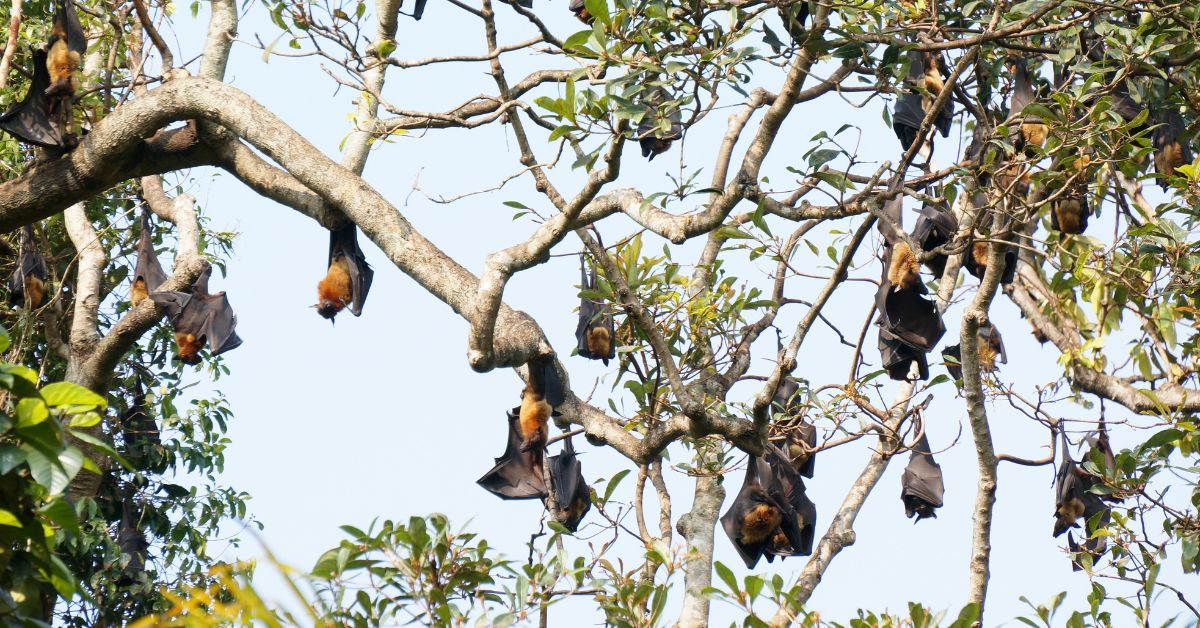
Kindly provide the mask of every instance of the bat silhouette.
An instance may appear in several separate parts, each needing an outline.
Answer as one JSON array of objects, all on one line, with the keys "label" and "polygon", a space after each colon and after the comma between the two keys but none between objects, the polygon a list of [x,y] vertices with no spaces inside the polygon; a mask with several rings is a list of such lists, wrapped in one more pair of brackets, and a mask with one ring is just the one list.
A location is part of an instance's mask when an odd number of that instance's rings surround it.
[{"label": "bat silhouette", "polygon": [[799,411],[796,398],[799,390],[799,382],[793,377],[786,375],[777,388],[771,404],[777,413],[783,415],[772,427],[776,434],[771,437],[777,444],[782,441],[782,447],[790,459],[795,471],[804,477],[812,478],[815,470],[815,450],[817,446],[817,435],[815,426],[805,420]]},{"label": "bat silhouette", "polygon": [[[884,266],[885,272],[876,295],[876,306],[880,314],[877,324],[895,338],[922,352],[930,351],[945,332],[945,328],[935,304],[925,296],[929,292],[920,277],[920,263],[915,253],[889,224],[881,222],[879,229],[885,240]],[[898,226],[902,227],[902,199],[898,194],[885,205],[884,210]]]},{"label": "bat silhouette", "polygon": [[179,359],[186,364],[193,365],[200,363],[199,352],[207,345],[214,357],[239,346],[242,342],[235,332],[236,317],[224,291],[210,295],[208,285],[212,267],[206,263],[203,270],[192,285],[190,293],[170,291],[149,293],[150,300],[165,308],[175,333]]},{"label": "bat silhouette", "polygon": [[122,554],[128,556],[128,561],[122,569],[122,574],[118,579],[118,584],[122,586],[128,586],[136,580],[138,574],[145,570],[145,562],[149,545],[147,539],[137,525],[137,521],[130,505],[131,497],[126,497],[122,502],[122,514],[118,524],[117,533],[117,544]]},{"label": "bat silhouette", "polygon": [[594,21],[594,17],[587,11],[585,4],[585,0],[571,0],[569,4],[569,10],[582,22],[589,25]]},{"label": "bat silhouette", "polygon": [[793,549],[803,547],[803,534],[797,523],[794,509],[784,493],[782,482],[776,480],[770,465],[764,458],[751,456],[747,462],[747,470],[742,487],[728,510],[721,518],[722,527],[748,568],[754,568],[777,533],[782,532]]},{"label": "bat silhouette", "polygon": [[901,482],[902,488],[901,497],[907,518],[916,517],[914,523],[928,517],[936,518],[936,509],[943,506],[944,487],[941,466],[933,459],[923,419],[921,425],[922,432],[921,437],[911,448],[910,459],[902,475]]},{"label": "bat silhouette", "polygon": [[33,77],[26,97],[0,117],[0,129],[12,135],[20,142],[49,149],[66,149],[69,144],[57,119],[52,119],[49,113],[49,101],[45,94],[50,85],[50,75],[46,67],[46,51],[36,49],[33,54]]},{"label": "bat silhouette", "polygon": [[1164,191],[1170,190],[1169,179],[1176,175],[1176,168],[1192,162],[1193,157],[1187,142],[1181,137],[1184,132],[1184,122],[1176,107],[1170,106],[1157,111],[1157,124],[1152,133],[1152,144],[1155,150],[1154,158],[1155,170],[1160,177],[1159,184]]},{"label": "bat silhouette", "polygon": [[591,507],[590,489],[582,473],[581,466],[573,446],[571,436],[564,440],[563,448],[560,454],[549,458],[548,464],[550,487],[555,499],[555,508],[550,510],[552,517],[572,533],[576,532],[580,523]]},{"label": "bat silhouette", "polygon": [[[939,67],[941,63],[939,57],[932,53],[911,50],[907,53],[909,66],[904,90],[896,100],[892,117],[894,131],[900,141],[903,150],[907,151],[917,139],[917,133],[923,120],[944,87],[944,78]],[[952,99],[948,99],[937,113],[932,126],[944,137],[948,137],[953,117]],[[932,150],[932,132],[928,138]]]},{"label": "bat silhouette", "polygon": [[[989,243],[985,241],[973,241],[963,263],[967,271],[976,278],[982,280],[987,270],[989,251]],[[976,229],[985,232],[990,231],[993,221],[992,213],[983,208],[988,204],[986,198],[982,192],[977,192],[972,201],[973,205],[982,212],[977,222]],[[1003,285],[1009,284],[1014,280],[1017,267],[1017,253],[1011,248],[1004,253],[1004,266],[999,283]]]},{"label": "bat silhouette", "polygon": [[523,439],[519,424],[519,408],[515,408],[507,413],[508,431],[506,448],[502,456],[495,459],[494,467],[477,480],[478,484],[493,494],[503,499],[527,499],[542,498],[547,494],[542,463],[544,450],[540,448],[522,450]]},{"label": "bat silhouette", "polygon": [[[765,453],[765,458],[771,471],[773,479],[787,506],[783,514],[785,520],[781,525],[770,537],[764,552],[768,562],[773,562],[773,557],[804,556],[811,555],[814,543],[817,515],[816,506],[807,495],[805,486],[792,461],[774,445],[768,444]],[[791,538],[786,530],[789,525],[788,518],[800,532],[798,539]]]},{"label": "bat silhouette", "polygon": [[1018,58],[1011,61],[1014,78],[1014,91],[1010,101],[1010,117],[1019,122],[1010,132],[1010,139],[1016,150],[1031,157],[1035,154],[1034,148],[1041,147],[1048,136],[1049,128],[1040,117],[1023,113],[1024,109],[1035,100],[1035,95],[1025,59]]},{"label": "bat silhouette", "polygon": [[[579,355],[588,359],[601,360],[606,366],[616,355],[614,322],[611,310],[606,303],[594,300],[586,296],[581,296],[578,324],[576,329],[577,349]],[[595,267],[588,273],[582,254],[580,258],[581,272],[581,291],[595,291],[598,285],[597,274]]]},{"label": "bat silhouette", "polygon": [[[1007,364],[1006,353],[1000,334],[993,324],[989,322],[987,325],[981,325],[977,333],[978,343],[977,349],[980,374],[996,371],[996,362]],[[961,364],[961,345],[955,344],[944,348],[942,352],[947,370],[953,379],[961,382],[963,378]]]},{"label": "bat silhouette", "polygon": [[645,104],[645,113],[638,125],[636,133],[641,148],[642,156],[652,161],[654,157],[667,151],[674,141],[682,138],[681,110],[676,107],[664,112],[663,107],[670,98],[669,94],[662,87],[652,87],[649,91]]},{"label": "bat silhouette", "polygon": [[[878,344],[881,355],[881,361],[883,366],[887,371],[891,379],[898,381],[908,380],[911,369],[911,365],[915,362],[918,368],[918,379],[923,380],[928,379],[928,365],[925,353],[905,343],[886,329],[882,328],[879,331]],[[876,324],[880,324],[881,318],[876,320]]]},{"label": "bat silhouette", "polygon": [[[1062,461],[1056,476],[1056,502],[1054,514],[1055,522],[1053,533],[1056,538],[1071,528],[1079,528],[1078,519],[1083,518],[1088,527],[1085,531],[1090,535],[1091,531],[1097,528],[1106,526],[1110,519],[1109,508],[1097,495],[1089,492],[1095,478],[1081,470],[1071,457],[1068,449],[1069,443],[1061,425],[1058,426],[1062,449]],[[1091,554],[1097,555],[1103,552],[1106,546],[1106,539],[1102,537],[1088,538],[1083,547]],[[1073,551],[1079,551],[1072,538],[1068,543],[1073,546]]]},{"label": "bat silhouette", "polygon": [[[958,222],[953,213],[936,207],[928,203],[924,203],[920,210],[911,235],[926,252],[948,244],[952,241],[958,230]],[[940,280],[943,276],[948,258],[947,254],[941,253],[925,261],[925,265],[936,278]]]},{"label": "bat silhouette", "polygon": [[553,357],[539,357],[528,361],[526,386],[521,395],[522,400],[519,410],[519,428],[522,439],[520,449],[526,451],[533,449],[543,450],[548,437],[548,420],[554,412],[554,408],[562,404],[564,400],[563,384],[555,367]]},{"label": "bat silhouette", "polygon": [[148,297],[150,292],[156,291],[161,284],[168,278],[160,263],[154,248],[150,215],[148,211],[144,211],[140,219],[141,231],[137,248],[137,258],[134,271],[134,280],[130,290],[130,300],[132,305],[136,307],[139,303]]},{"label": "bat silhouette", "polygon": [[[1085,442],[1090,446],[1085,459],[1105,470],[1102,475],[1094,475],[1096,483],[1101,483],[1104,476],[1113,474],[1116,470],[1116,458],[1110,442],[1103,415],[1099,420],[1097,431],[1085,437]],[[1124,502],[1124,498],[1110,494],[1103,494],[1099,496],[1101,500],[1116,503]]]},{"label": "bat silhouette", "polygon": [[27,310],[34,310],[42,305],[48,292],[48,269],[47,264],[35,245],[32,225],[25,225],[21,232],[19,252],[15,269],[7,283],[10,304],[16,307],[23,307]]},{"label": "bat silhouette", "polygon": [[356,225],[352,223],[342,228],[330,231],[330,240],[327,275],[318,283],[318,297],[317,312],[332,323],[338,313],[347,307],[354,316],[360,316],[373,279],[373,272],[358,244]]}]

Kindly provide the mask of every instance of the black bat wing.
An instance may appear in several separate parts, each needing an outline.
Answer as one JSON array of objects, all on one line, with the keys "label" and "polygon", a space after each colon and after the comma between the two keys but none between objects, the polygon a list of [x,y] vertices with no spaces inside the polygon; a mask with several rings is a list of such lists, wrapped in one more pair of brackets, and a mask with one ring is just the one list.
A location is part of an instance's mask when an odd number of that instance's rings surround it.
[{"label": "black bat wing", "polygon": [[[811,504],[815,520],[815,507],[807,497],[802,480],[786,454],[773,444],[767,443],[765,450],[766,471],[770,473],[771,478],[767,493],[779,505],[782,515],[780,529],[790,546],[786,555],[808,555],[797,553],[803,550],[806,540],[811,554],[813,521],[804,519],[800,511],[807,511]],[[783,555],[784,549],[775,545],[773,534],[768,537],[767,551],[770,552],[772,546],[777,546],[774,555]],[[764,469],[760,466],[760,475]]]},{"label": "black bat wing", "polygon": [[538,447],[522,453],[521,448],[523,441],[519,426],[519,407],[508,412],[508,431],[506,448],[502,456],[495,459],[495,466],[481,477],[477,483],[491,493],[503,499],[540,499],[546,495],[546,487],[542,468],[541,451]]},{"label": "black bat wing", "polygon": [[[958,223],[952,211],[942,210],[930,204],[923,204],[919,211],[919,215],[913,229],[912,236],[921,246],[926,251],[951,243],[958,230]],[[940,254],[926,261],[925,265],[933,273],[936,278],[940,279],[944,273],[948,255]]]},{"label": "black bat wing", "polygon": [[47,53],[43,50],[37,50],[33,52],[34,66],[33,77],[26,97],[18,104],[0,117],[0,128],[24,143],[45,148],[61,148],[64,144],[62,133],[58,126],[52,122],[47,113],[48,105],[44,92],[50,85],[50,77],[46,65]]},{"label": "black bat wing", "polygon": [[911,452],[910,460],[902,475],[902,491],[901,495],[907,517],[911,518],[916,516],[918,521],[923,518],[936,517],[935,509],[943,507],[944,487],[942,471],[930,452],[927,438],[924,433]]},{"label": "black bat wing", "polygon": [[87,51],[87,40],[76,11],[73,0],[59,0],[60,3],[56,12],[55,21],[61,24],[66,34],[68,48],[72,51],[82,55]]},{"label": "black bat wing", "polygon": [[752,457],[747,464],[747,470],[743,484],[730,507],[720,519],[725,533],[748,568],[753,569],[765,551],[769,537],[760,542],[749,543],[742,541],[741,528],[742,522],[753,509],[762,503],[772,503],[766,493],[766,488],[760,480],[758,472],[760,459]]},{"label": "black bat wing", "polygon": [[919,283],[913,288],[895,290],[886,280],[881,284],[876,296],[876,302],[881,314],[881,327],[906,344],[922,352],[928,352],[933,348],[945,333],[945,326],[935,304],[924,295],[925,289],[924,285]]},{"label": "black bat wing", "polygon": [[351,282],[351,302],[348,309],[354,316],[360,316],[373,280],[373,270],[368,263],[358,243],[358,230],[356,225],[352,223],[344,227],[330,232],[330,240],[329,263],[340,257],[344,257],[348,262],[348,270]]},{"label": "black bat wing", "polygon": [[1006,351],[1000,333],[993,323],[989,323],[980,327],[978,333],[981,341],[987,342],[991,347],[995,353],[999,362],[1003,364],[1007,364]]},{"label": "black bat wing", "polygon": [[893,108],[892,120],[893,129],[901,144],[903,150],[907,151],[912,145],[916,139],[917,132],[924,117],[921,94],[907,92],[899,95]]},{"label": "black bat wing", "polygon": [[946,368],[952,379],[959,381],[963,379],[961,360],[961,350],[960,345],[956,344],[944,348],[942,354]]},{"label": "black bat wing", "polygon": [[235,332],[237,318],[224,291],[216,294],[193,298],[190,304],[190,314],[186,308],[182,318],[182,323],[188,333],[197,333],[190,330],[194,324],[202,331],[197,335],[197,339],[202,334],[206,338],[211,354],[215,356],[236,348],[242,344],[242,339]]},{"label": "black bat wing", "polygon": [[[896,225],[902,227],[903,221],[902,206],[903,196],[898,194],[887,202],[882,206],[882,211],[894,221]],[[892,245],[899,239],[899,235],[892,226],[880,220],[877,226],[878,230],[888,244]]]},{"label": "black bat wing", "polygon": [[562,380],[555,366],[553,357],[538,357],[528,362],[529,377],[534,379],[534,390],[541,394],[551,406],[557,407],[563,404],[565,400],[565,388]]},{"label": "black bat wing", "polygon": [[918,366],[920,380],[928,379],[928,364],[924,353],[906,344],[886,329],[880,328],[878,343],[883,367],[887,370],[890,378],[897,381],[902,381],[907,379],[911,364],[915,361]]},{"label": "black bat wing", "polygon": [[789,375],[785,375],[781,380],[777,387],[772,400],[772,404],[777,412],[782,414],[789,415],[793,413],[795,409],[796,396],[799,390],[799,382],[793,377]]},{"label": "black bat wing", "polygon": [[581,521],[591,507],[590,490],[583,473],[570,437],[564,441],[563,449],[560,454],[549,459],[550,484],[555,497],[556,509],[552,514],[557,521],[572,532],[576,531]]},{"label": "black bat wing", "polygon": [[802,463],[797,467],[797,471],[801,476],[812,479],[815,471],[815,461],[817,442],[817,433],[815,425],[802,420],[797,427],[795,434],[795,438],[801,443],[808,448],[808,453],[803,459]]},{"label": "black bat wing", "polygon": [[427,1],[428,0],[416,0],[412,14],[413,20],[420,20],[423,15]]},{"label": "black bat wing", "polygon": [[[616,357],[615,326],[611,311],[606,304],[581,296],[578,322],[576,331],[577,351],[580,356],[591,359],[602,360],[606,363]],[[604,327],[608,332],[608,351],[602,355],[592,352],[588,345],[588,333],[598,327]],[[595,290],[598,283],[595,267],[589,273],[582,254],[580,258],[581,270],[581,291]]]},{"label": "black bat wing", "polygon": [[154,248],[149,212],[144,212],[141,218],[141,232],[137,249],[137,260],[135,266],[135,279],[142,279],[148,292],[155,290],[168,278],[160,263]]}]

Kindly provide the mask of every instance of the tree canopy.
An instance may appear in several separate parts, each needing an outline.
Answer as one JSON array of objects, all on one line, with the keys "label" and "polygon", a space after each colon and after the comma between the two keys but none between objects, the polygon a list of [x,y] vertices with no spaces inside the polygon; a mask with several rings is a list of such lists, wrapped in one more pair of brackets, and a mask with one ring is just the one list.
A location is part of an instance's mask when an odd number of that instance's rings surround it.
[{"label": "tree canopy", "polygon": [[[1012,619],[996,596],[1021,590],[1020,566],[1072,579],[1032,600],[1026,623],[1101,626],[1200,619],[1191,585],[1200,569],[1197,346],[1200,65],[1200,6],[1167,2],[810,2],[778,0],[377,3],[302,0],[176,4],[144,0],[12,1],[0,14],[10,27],[0,66],[3,249],[7,284],[0,426],[0,615],[7,622],[107,625],[253,621],[332,625],[556,623],[580,617],[615,625],[971,625]],[[249,566],[212,550],[235,519],[256,526],[247,494],[223,477],[235,413],[220,390],[234,382],[321,431],[340,427],[310,408],[356,391],[358,360],[404,371],[377,416],[413,430],[400,446],[377,438],[353,454],[397,457],[397,478],[365,478],[371,489],[425,482],[493,509],[531,510],[471,487],[545,506],[505,540],[410,501],[372,521],[345,521],[346,539],[293,582],[303,601],[290,611],[261,600]],[[278,216],[269,265],[289,279],[226,295],[246,256],[226,218],[250,211]],[[254,369],[229,368],[226,356],[257,352],[252,334],[233,332],[232,311],[288,337],[276,367],[313,401],[257,387]],[[300,299],[274,289],[300,274],[317,287],[317,314],[342,322],[320,336],[299,331],[281,311]],[[445,469],[405,468],[404,451],[449,449],[466,439],[501,459],[453,457]],[[462,357],[474,374],[446,377],[398,340],[418,336],[419,349]],[[213,208],[203,201],[207,187],[251,190],[262,207]],[[814,592],[839,583],[859,617],[826,617]],[[369,318],[387,323],[378,341],[331,348]],[[511,369],[526,383],[492,399],[483,373]],[[957,583],[960,599],[934,605],[923,597],[936,582]],[[315,270],[298,272],[300,231],[331,242],[303,255]],[[909,608],[880,606],[871,586],[899,589]],[[291,118],[332,103],[349,118]],[[941,553],[963,556],[952,570],[922,558]],[[335,511],[338,494],[311,500]]]}]

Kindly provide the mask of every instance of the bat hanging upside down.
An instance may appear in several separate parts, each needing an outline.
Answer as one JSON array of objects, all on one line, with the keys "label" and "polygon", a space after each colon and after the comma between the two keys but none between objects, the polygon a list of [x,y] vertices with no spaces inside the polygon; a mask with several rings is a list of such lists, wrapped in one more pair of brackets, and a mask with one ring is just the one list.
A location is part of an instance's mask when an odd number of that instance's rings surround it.
[{"label": "bat hanging upside down", "polygon": [[211,354],[215,356],[239,346],[242,342],[235,332],[236,317],[224,292],[210,294],[207,287],[212,268],[207,264],[192,286],[190,294],[182,292],[152,292],[148,298],[166,309],[173,328],[178,350],[178,358],[185,364],[194,365],[200,362],[199,352],[207,345],[211,347]]},{"label": "bat hanging upside down", "polygon": [[543,357],[532,360],[528,363],[528,373],[526,386],[521,395],[522,400],[519,412],[519,426],[522,438],[521,451],[540,450],[544,448],[548,437],[548,421],[554,411],[554,407],[563,403],[563,386],[551,357]]},{"label": "bat hanging upside down", "polygon": [[318,283],[318,298],[317,311],[323,317],[333,322],[337,314],[348,307],[355,316],[360,315],[373,279],[373,270],[366,261],[357,241],[357,227],[352,223],[341,229],[331,231],[327,275]]}]

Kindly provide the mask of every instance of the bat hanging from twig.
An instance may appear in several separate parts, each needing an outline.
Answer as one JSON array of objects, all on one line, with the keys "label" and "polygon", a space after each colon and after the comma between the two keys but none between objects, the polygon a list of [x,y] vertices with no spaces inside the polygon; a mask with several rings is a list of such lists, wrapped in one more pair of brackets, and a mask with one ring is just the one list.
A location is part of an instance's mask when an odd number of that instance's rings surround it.
[{"label": "bat hanging from twig", "polygon": [[358,244],[357,236],[358,228],[352,223],[342,228],[330,231],[330,240],[327,275],[318,283],[318,298],[317,311],[321,316],[334,322],[336,315],[347,307],[354,316],[360,316],[373,279],[373,272]]},{"label": "bat hanging from twig", "polygon": [[208,284],[212,267],[206,263],[204,268],[193,284],[190,293],[169,291],[149,293],[151,300],[165,308],[175,332],[179,359],[186,364],[193,365],[200,363],[199,352],[207,345],[214,357],[239,346],[242,342],[235,332],[237,318],[224,292],[209,294]]}]

